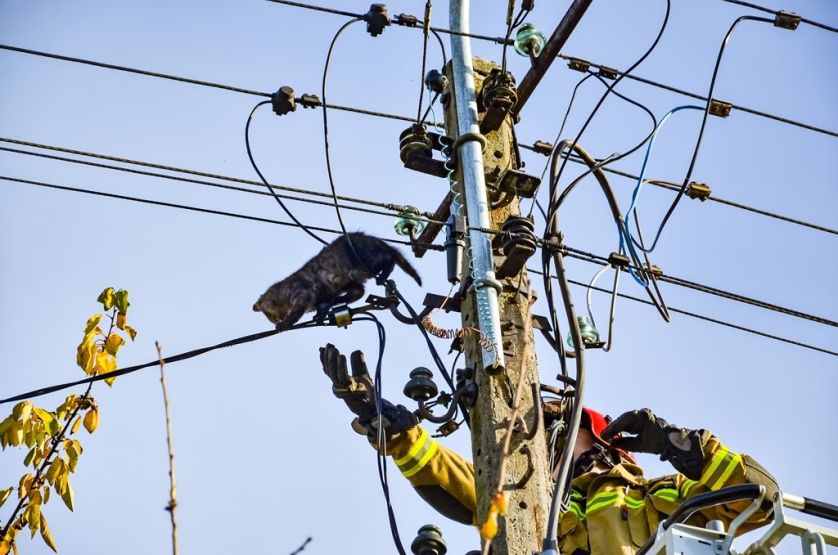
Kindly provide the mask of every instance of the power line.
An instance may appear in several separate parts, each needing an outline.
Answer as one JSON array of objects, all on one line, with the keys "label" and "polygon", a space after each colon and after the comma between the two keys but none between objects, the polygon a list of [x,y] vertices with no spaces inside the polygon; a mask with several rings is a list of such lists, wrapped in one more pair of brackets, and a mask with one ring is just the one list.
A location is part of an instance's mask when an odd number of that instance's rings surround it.
[{"label": "power line", "polygon": [[[590,66],[598,69],[598,75],[608,74],[606,75],[624,76],[629,79],[698,100],[708,102],[708,97],[676,87],[633,74],[628,74],[602,64],[593,62],[569,55],[559,54],[558,57],[570,62],[569,67],[575,70],[588,71]],[[728,102],[732,109],[802,128],[838,138],[838,133],[833,131],[773,114]]]},{"label": "power line", "polygon": [[[832,320],[763,301],[677,277],[661,273],[657,276],[658,280],[705,293],[784,314],[838,328],[838,322]],[[601,265],[609,263],[608,258],[563,245],[566,256]]]},{"label": "power line", "polygon": [[[828,354],[834,356],[838,356],[838,352],[779,336],[760,331],[755,329],[710,317],[697,313],[668,306],[670,311],[687,316],[763,337]],[[611,295],[612,291],[585,283],[569,279],[569,283],[588,289],[591,289]],[[654,305],[651,301],[623,293],[616,293],[619,297],[624,298],[647,305]],[[539,271],[528,267],[528,271],[540,275],[544,275]]]},{"label": "power line", "polygon": [[[118,199],[197,212],[224,216],[252,221],[292,227],[298,227],[293,223],[246,215],[154,200],[76,188],[0,175],[0,180],[53,189]],[[838,353],[829,350],[751,329],[680,309],[668,307],[672,311],[762,336],[837,356]],[[315,230],[338,235],[344,234],[341,230],[310,226]],[[379,238],[384,241],[395,244],[410,245],[410,242],[387,238]],[[646,304],[654,304],[649,301],[623,294],[617,295]],[[444,251],[444,246],[431,244],[426,246],[431,250]],[[568,254],[572,255],[582,252],[575,249],[568,249]],[[571,282],[584,287],[590,287],[586,283]],[[530,269],[534,274],[543,275],[540,271]],[[611,293],[607,290],[593,287],[596,290]]]},{"label": "power line", "polygon": [[[772,14],[776,16],[785,12],[774,10],[752,3],[740,0],[721,0],[725,2],[746,7],[767,13]],[[807,18],[800,17],[801,22],[832,32],[838,32],[838,28],[833,27]]]},{"label": "power line", "polygon": [[[15,153],[100,168],[188,183],[196,184],[214,188],[265,196],[271,196],[271,193],[247,188],[195,179],[105,164],[28,151],[5,147],[0,147],[0,151]],[[341,203],[341,209],[391,217],[400,215],[400,211],[386,211],[353,206]],[[335,206],[332,201],[319,200],[284,194],[275,194],[281,198],[299,202],[331,207]],[[437,220],[428,219],[423,216],[416,217],[429,223],[445,224]],[[311,190],[308,194],[320,196],[320,193]],[[331,195],[321,194],[330,197]]]},{"label": "power line", "polygon": [[[9,138],[0,137],[1,142],[99,159],[180,173],[250,185],[261,187],[265,187],[263,183],[258,181],[189,169],[90,152]],[[396,213],[416,211],[414,207],[398,204],[381,202],[347,196],[339,195],[338,200],[379,207]],[[55,157],[39,153],[29,152],[0,147],[0,149],[17,153],[53,159],[74,163],[134,173],[146,174],[137,170],[104,165],[61,157]],[[272,184],[274,188],[295,193],[316,196],[331,199],[333,195],[312,190]],[[424,212],[419,215],[428,222],[439,223],[431,218],[431,214]],[[168,179],[185,180],[177,177],[151,174],[156,177],[163,177]],[[328,205],[333,206],[333,202],[329,202]],[[209,183],[199,182],[203,184],[210,185]]]},{"label": "power line", "polygon": [[[0,180],[53,189],[105,197],[153,205],[186,210],[201,213],[211,214],[290,227],[298,227],[295,223],[224,211],[216,210],[181,204],[129,196],[55,184],[0,175]],[[342,235],[343,231],[315,226],[307,226],[314,230],[333,234]],[[378,237],[383,241],[395,244],[411,246],[409,241]],[[444,245],[428,244],[421,245],[431,250],[444,251]]]},{"label": "power line", "polygon": [[[141,75],[148,76],[180,82],[250,95],[271,98],[271,93],[259,91],[206,81],[193,79],[180,76],[145,70],[69,56],[22,48],[4,44],[0,44],[0,49],[42,57],[71,62]],[[328,104],[330,109],[394,120],[415,123],[415,118],[355,107],[332,104]],[[322,102],[318,99],[312,102],[311,107],[322,107]]]},{"label": "power line", "polygon": [[[326,7],[288,0],[267,0],[271,2],[309,10],[338,15],[351,18],[364,19],[365,14],[344,11]],[[440,33],[463,36],[479,40],[489,41],[498,44],[512,44],[514,41],[499,37],[458,31],[450,29],[430,26],[429,30]],[[422,27],[416,27],[406,22],[412,20],[413,16],[406,16],[406,14],[401,15],[390,19],[390,23],[401,26],[420,29]]]},{"label": "power line", "polygon": [[[753,207],[733,201],[727,200],[713,195],[709,195],[706,200],[723,204],[757,214],[801,226],[832,234],[838,234],[838,230],[765,210]],[[663,180],[646,180],[645,183],[661,188],[678,192],[680,185],[675,183]],[[639,177],[634,174],[620,170],[615,169],[605,165],[600,168],[604,171],[636,181]],[[544,153],[539,149],[537,150],[534,146],[521,143],[518,147],[535,152]],[[570,161],[583,165],[587,165],[576,155],[570,154]]]}]

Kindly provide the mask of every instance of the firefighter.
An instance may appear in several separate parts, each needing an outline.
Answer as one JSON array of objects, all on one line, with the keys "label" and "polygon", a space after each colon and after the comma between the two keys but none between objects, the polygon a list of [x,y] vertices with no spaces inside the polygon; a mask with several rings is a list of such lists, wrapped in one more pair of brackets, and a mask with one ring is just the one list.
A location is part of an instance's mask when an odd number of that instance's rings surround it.
[{"label": "firefighter", "polygon": [[[629,411],[610,423],[604,415],[584,407],[579,433],[574,448],[574,463],[568,508],[560,516],[558,535],[560,552],[569,555],[597,555],[634,554],[654,533],[659,523],[685,500],[698,494],[744,483],[763,484],[767,500],[779,489],[771,475],[749,456],[731,451],[709,431],[684,429],[670,425],[647,409]],[[381,400],[381,412],[377,412],[374,390],[362,353],[357,350],[350,355],[351,374],[346,359],[331,343],[319,350],[323,370],[332,382],[333,393],[345,402],[354,415],[353,429],[367,436],[375,446],[380,434],[386,439],[385,451],[423,499],[445,516],[461,523],[477,525],[475,484],[472,464],[437,442],[419,425],[417,417],[406,407]],[[702,527],[711,520],[720,520],[727,526],[751,501],[739,501],[705,509],[693,515],[687,523]],[[670,462],[678,473],[647,480],[631,452],[653,453]],[[744,532],[765,524],[771,515],[758,510],[738,531]],[[545,426],[557,419],[555,403],[544,403]],[[560,452],[562,445],[553,445]]]}]

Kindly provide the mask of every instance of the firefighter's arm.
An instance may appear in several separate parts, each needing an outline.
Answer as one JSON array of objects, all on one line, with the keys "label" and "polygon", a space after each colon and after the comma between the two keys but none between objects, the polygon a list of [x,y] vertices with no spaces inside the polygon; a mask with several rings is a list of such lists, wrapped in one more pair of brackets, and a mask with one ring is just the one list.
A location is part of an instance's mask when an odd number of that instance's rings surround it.
[{"label": "firefighter's arm", "polygon": [[387,454],[391,456],[402,474],[407,478],[420,496],[444,516],[465,524],[475,524],[476,497],[472,464],[431,437],[426,430],[417,425],[391,439],[387,446]]},{"label": "firefighter's arm", "polygon": [[[742,533],[767,523],[771,516],[763,509],[770,509],[770,501],[779,488],[775,480],[762,466],[749,456],[731,450],[709,431],[698,430],[691,439],[697,444],[697,451],[702,459],[701,468],[678,468],[682,473],[676,477],[677,491],[681,500],[686,500],[699,494],[741,484],[762,484],[766,490],[764,507],[752,515],[738,531]],[[707,520],[720,519],[727,525],[751,504],[750,499],[716,506],[700,511]]]}]

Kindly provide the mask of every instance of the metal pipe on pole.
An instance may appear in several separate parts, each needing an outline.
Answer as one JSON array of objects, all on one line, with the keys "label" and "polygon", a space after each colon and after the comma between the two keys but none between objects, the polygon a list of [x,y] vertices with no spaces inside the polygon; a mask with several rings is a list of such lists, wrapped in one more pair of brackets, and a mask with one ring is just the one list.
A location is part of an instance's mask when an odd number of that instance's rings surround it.
[{"label": "metal pipe on pole", "polygon": [[[490,239],[483,233],[474,228],[490,228],[489,207],[486,190],[482,150],[485,140],[479,129],[470,37],[459,34],[451,34],[452,67],[459,135],[454,144],[462,168],[463,184],[470,239],[470,254],[477,307],[479,328],[494,346],[493,352],[482,349],[483,368],[504,366],[504,354],[500,340],[501,334],[498,298],[501,286],[495,275]],[[451,0],[449,12],[450,28],[459,33],[469,33],[469,0]]]}]

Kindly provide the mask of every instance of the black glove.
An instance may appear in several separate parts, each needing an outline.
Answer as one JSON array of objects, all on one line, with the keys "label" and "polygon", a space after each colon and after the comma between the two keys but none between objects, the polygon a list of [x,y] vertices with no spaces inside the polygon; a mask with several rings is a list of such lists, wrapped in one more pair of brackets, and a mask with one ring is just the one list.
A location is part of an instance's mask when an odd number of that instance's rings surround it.
[{"label": "black glove", "polygon": [[350,356],[352,375],[348,374],[346,357],[332,344],[320,348],[320,358],[324,373],[330,378],[334,395],[345,402],[349,409],[361,419],[369,420],[376,414],[375,403],[374,387],[365,362],[363,353],[359,350],[354,351]]},{"label": "black glove", "polygon": [[[661,460],[670,462],[679,471],[691,479],[698,480],[701,476],[704,460],[702,449],[703,442],[702,431],[692,430],[672,426],[648,409],[641,409],[625,413],[612,422],[601,433],[603,439],[610,442],[611,447],[636,452],[659,454]],[[624,432],[636,435],[630,437],[613,437]]]},{"label": "black glove", "polygon": [[383,427],[385,438],[388,440],[400,433],[408,430],[418,425],[418,419],[414,413],[402,405],[395,405],[383,398],[382,401],[381,418],[373,414],[372,418],[366,419],[359,417],[359,423],[367,429],[370,441],[375,444],[378,437],[378,430],[379,422]]}]

